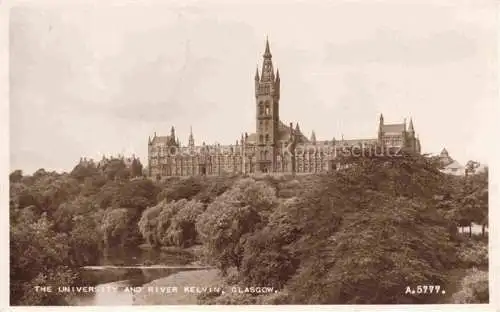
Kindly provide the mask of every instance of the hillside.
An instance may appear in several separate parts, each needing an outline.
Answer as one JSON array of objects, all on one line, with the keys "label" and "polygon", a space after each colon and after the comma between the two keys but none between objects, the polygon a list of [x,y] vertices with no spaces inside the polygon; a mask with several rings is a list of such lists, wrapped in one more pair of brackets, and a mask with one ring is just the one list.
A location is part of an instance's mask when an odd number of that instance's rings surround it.
[{"label": "hillside", "polygon": [[[324,175],[257,177],[241,176],[174,178],[159,182],[139,177],[131,179],[124,166],[116,166],[104,172],[77,167],[70,173],[37,171],[33,176],[23,176],[19,170],[10,175],[11,264],[11,304],[64,304],[64,298],[48,293],[41,294],[30,292],[32,286],[47,282],[71,284],[78,280],[77,267],[94,263],[98,254],[109,247],[149,244],[154,248],[174,246],[184,248],[202,244],[203,260],[219,269],[229,285],[274,287],[280,291],[273,296],[252,294],[199,297],[199,302],[208,304],[259,303],[315,304],[412,303],[440,302],[440,295],[404,294],[407,286],[415,290],[418,285],[448,285],[450,278],[446,273],[458,268],[464,269],[487,265],[487,250],[477,249],[485,240],[469,238],[458,233],[457,226],[475,223],[487,225],[488,197],[487,172],[467,177],[455,177],[442,174],[432,160],[425,156],[407,156],[398,158],[363,158],[351,160],[348,168]],[[472,293],[467,300],[484,303],[484,295]]]}]

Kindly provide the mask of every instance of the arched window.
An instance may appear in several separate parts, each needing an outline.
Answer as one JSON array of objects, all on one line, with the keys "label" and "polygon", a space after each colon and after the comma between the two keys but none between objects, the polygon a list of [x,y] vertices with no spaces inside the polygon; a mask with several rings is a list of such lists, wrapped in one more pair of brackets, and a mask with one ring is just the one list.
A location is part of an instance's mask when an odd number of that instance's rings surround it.
[{"label": "arched window", "polygon": [[263,143],[263,135],[260,135],[259,138],[259,142],[262,143]]},{"label": "arched window", "polygon": [[265,142],[268,143],[269,141],[269,136],[267,133],[265,136]]}]

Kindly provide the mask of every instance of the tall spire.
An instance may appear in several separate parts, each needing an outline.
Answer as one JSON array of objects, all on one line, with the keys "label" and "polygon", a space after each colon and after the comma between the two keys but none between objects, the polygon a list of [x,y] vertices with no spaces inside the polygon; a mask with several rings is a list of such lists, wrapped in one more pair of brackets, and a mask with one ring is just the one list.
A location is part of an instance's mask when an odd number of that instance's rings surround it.
[{"label": "tall spire", "polygon": [[314,144],[316,143],[316,137],[314,129],[312,132],[310,141]]},{"label": "tall spire", "polygon": [[380,114],[379,123],[379,128],[378,133],[379,131],[379,138],[380,140],[383,133],[384,119],[383,114]]},{"label": "tall spire", "polygon": [[295,130],[298,132],[300,132],[300,129],[298,121],[296,124]]},{"label": "tall spire", "polygon": [[268,59],[272,58],[272,55],[270,51],[269,42],[267,35],[266,38],[266,43],[265,52],[263,56],[265,57],[263,58],[270,58]]},{"label": "tall spire", "polygon": [[173,126],[171,128],[171,133],[169,139],[169,144],[172,145],[176,145],[176,139],[175,130]]},{"label": "tall spire", "polygon": [[260,77],[259,79],[259,72],[258,67],[257,65],[255,76],[255,80],[258,81],[259,81]]},{"label": "tall spire", "polygon": [[190,128],[190,133],[188,141],[188,143],[190,147],[194,147],[194,138],[192,129],[192,125]]},{"label": "tall spire", "polygon": [[408,131],[411,132],[415,133],[414,132],[414,128],[412,118],[410,118],[409,127]]},{"label": "tall spire", "polygon": [[269,42],[267,38],[266,39],[266,43],[265,52],[263,56],[264,59],[261,74],[261,82],[267,82],[271,83],[275,81],[274,72],[272,61],[272,56],[270,51]]}]

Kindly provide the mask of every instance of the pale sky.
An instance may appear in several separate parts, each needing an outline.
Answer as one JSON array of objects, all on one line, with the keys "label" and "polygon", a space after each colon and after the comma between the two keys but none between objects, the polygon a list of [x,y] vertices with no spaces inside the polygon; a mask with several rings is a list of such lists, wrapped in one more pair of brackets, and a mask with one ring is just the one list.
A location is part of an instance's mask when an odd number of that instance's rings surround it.
[{"label": "pale sky", "polygon": [[182,143],[186,145],[191,125],[196,142],[234,144],[242,132],[254,132],[255,97],[253,80],[257,63],[261,68],[266,36],[268,36],[275,67],[280,69],[281,85],[280,116],[285,123],[298,121],[303,132],[308,136],[314,129],[318,140],[337,138],[370,138],[376,136],[379,114],[383,113],[387,124],[412,117],[425,153],[438,153],[444,146],[461,164],[470,159],[488,163],[491,149],[492,125],[498,119],[497,62],[497,27],[495,1],[403,1],[399,0],[377,1],[365,0],[274,4],[248,3],[228,4],[205,1],[201,4],[177,5],[146,5],[139,2],[112,6],[102,1],[93,5],[39,6],[27,5],[12,8],[10,16],[10,95],[11,169],[22,169],[28,174],[39,168],[70,171],[82,156],[101,159],[102,154],[134,153],[146,163],[148,135],[168,135],[173,124]]}]

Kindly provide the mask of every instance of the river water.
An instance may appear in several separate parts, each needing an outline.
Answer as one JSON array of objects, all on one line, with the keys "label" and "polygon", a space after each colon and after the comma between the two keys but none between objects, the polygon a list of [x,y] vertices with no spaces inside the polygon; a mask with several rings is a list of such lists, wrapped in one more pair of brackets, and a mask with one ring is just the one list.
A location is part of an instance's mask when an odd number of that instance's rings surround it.
[{"label": "river water", "polygon": [[137,287],[156,279],[164,277],[182,271],[197,269],[197,267],[189,264],[196,259],[191,254],[184,252],[170,252],[154,250],[145,250],[137,248],[109,250],[99,261],[96,265],[81,268],[80,273],[83,279],[81,286],[113,286],[106,289],[115,289],[117,291],[85,292],[71,292],[72,296],[69,300],[69,305],[84,306],[113,305],[133,305],[133,293],[129,291],[131,287]]}]

